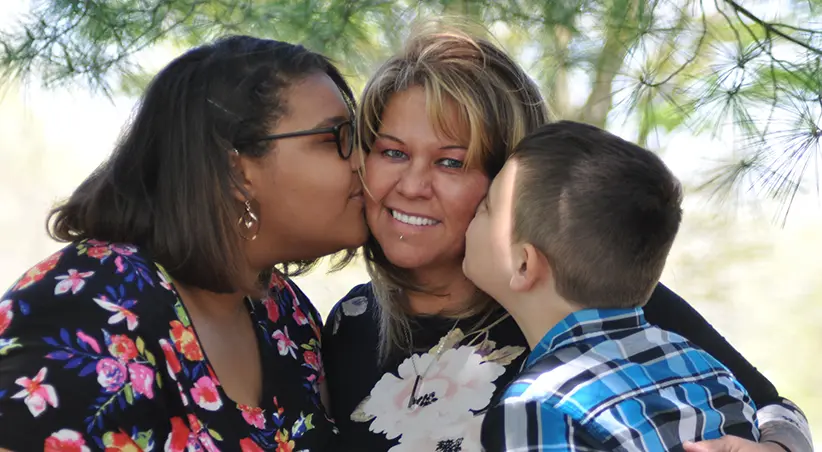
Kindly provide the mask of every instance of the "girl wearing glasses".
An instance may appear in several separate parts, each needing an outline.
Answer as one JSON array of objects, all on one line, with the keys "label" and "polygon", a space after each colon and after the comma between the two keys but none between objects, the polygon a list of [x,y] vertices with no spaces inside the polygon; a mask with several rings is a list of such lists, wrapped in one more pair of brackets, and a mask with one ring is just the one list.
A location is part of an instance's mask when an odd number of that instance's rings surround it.
[{"label": "girl wearing glasses", "polygon": [[[147,90],[132,124],[112,155],[51,214],[50,235],[69,244],[27,271],[0,300],[0,450],[55,450],[325,450],[335,430],[320,401],[325,377],[320,357],[321,317],[301,292],[282,277],[308,270],[318,257],[361,246],[365,239],[362,189],[352,154],[352,92],[335,67],[324,57],[289,43],[243,37],[232,37],[188,51],[159,72]],[[353,256],[348,251],[340,256],[340,266]]]}]

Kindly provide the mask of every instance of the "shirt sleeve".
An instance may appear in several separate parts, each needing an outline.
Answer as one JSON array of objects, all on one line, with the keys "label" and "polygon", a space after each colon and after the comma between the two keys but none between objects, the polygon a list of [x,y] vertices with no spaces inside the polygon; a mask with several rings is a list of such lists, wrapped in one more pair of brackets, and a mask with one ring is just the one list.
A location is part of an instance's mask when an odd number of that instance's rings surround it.
[{"label": "shirt sleeve", "polygon": [[610,450],[599,443],[578,423],[569,416],[550,406],[536,401],[525,401],[509,399],[488,410],[482,424],[481,437],[484,452],[540,452],[544,451],[573,452],[599,451]]},{"label": "shirt sleeve", "polygon": [[787,399],[783,399],[781,403],[768,405],[757,411],[757,419],[761,433],[760,442],[774,442],[789,452],[804,452],[813,450],[813,442],[808,421],[804,414],[797,406]]},{"label": "shirt sleeve", "polygon": [[[70,247],[34,267],[0,299],[0,447],[12,450],[94,450],[128,448],[148,449],[164,443],[169,432],[158,431],[165,403],[159,369],[165,369],[163,350],[158,343],[146,335],[137,309],[140,303],[148,302],[140,293],[154,283],[135,257],[121,260],[110,251],[98,250],[94,257],[77,255],[78,249]],[[101,262],[99,257],[106,252],[109,262]]]}]

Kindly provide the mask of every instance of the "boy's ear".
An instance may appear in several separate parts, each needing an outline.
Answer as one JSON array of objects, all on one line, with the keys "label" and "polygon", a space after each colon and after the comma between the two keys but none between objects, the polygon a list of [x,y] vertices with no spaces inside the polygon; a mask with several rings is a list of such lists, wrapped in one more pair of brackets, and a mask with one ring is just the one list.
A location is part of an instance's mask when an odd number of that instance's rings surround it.
[{"label": "boy's ear", "polygon": [[551,269],[546,256],[530,243],[514,244],[513,256],[514,262],[514,271],[510,283],[511,290],[515,292],[527,292],[533,289],[540,281],[551,276]]}]

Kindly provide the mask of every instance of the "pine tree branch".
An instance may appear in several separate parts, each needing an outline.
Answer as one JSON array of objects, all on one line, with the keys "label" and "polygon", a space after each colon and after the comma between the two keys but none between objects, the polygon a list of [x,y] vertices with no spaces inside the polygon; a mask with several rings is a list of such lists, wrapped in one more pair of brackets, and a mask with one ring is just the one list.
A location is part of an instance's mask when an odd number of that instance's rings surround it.
[{"label": "pine tree branch", "polygon": [[701,32],[696,45],[691,55],[684,62],[661,81],[652,83],[648,80],[643,81],[648,87],[657,88],[669,83],[672,80],[681,73],[698,58],[703,47],[703,45],[708,34],[708,30],[707,17],[704,11],[701,0],[700,1],[700,6],[702,10],[701,18],[702,26],[702,32]]},{"label": "pine tree branch", "polygon": [[774,24],[764,20],[755,15],[750,11],[739,4],[735,1],[731,0],[723,0],[739,14],[744,16],[763,27],[769,32],[806,49],[811,52],[816,54],[822,56],[822,49],[816,47],[801,41],[781,31],[776,27],[782,24]]}]

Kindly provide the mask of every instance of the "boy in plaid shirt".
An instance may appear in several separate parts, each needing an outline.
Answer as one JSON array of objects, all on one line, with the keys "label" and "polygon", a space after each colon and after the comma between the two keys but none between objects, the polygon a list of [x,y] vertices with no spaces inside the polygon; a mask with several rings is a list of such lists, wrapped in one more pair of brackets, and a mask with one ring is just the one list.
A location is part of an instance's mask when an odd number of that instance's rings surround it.
[{"label": "boy in plaid shirt", "polygon": [[729,435],[758,440],[754,406],[745,389],[720,362],[682,337],[647,324],[641,310],[660,277],[681,221],[682,190],[679,182],[655,154],[593,126],[565,121],[546,125],[522,141],[491,186],[466,234],[465,273],[478,287],[500,302],[517,321],[532,349],[522,371],[487,412],[482,429],[483,447],[488,451],[682,451],[682,443]]}]

